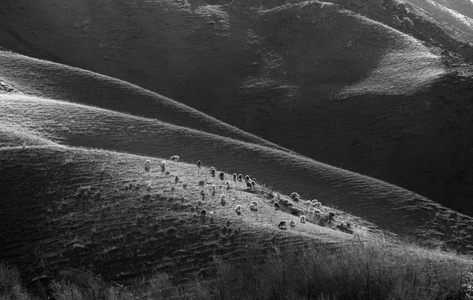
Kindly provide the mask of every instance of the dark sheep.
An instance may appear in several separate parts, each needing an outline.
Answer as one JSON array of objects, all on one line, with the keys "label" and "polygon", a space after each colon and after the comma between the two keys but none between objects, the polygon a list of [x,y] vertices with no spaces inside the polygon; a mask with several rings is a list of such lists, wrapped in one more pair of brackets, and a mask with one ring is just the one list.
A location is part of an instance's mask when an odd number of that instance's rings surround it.
[{"label": "dark sheep", "polygon": [[201,160],[198,160],[197,163],[198,168],[201,168],[202,164]]},{"label": "dark sheep", "polygon": [[252,189],[253,187],[251,183],[249,182],[246,183],[248,189]]},{"label": "dark sheep", "polygon": [[201,212],[200,219],[201,217],[201,222],[204,223],[205,223],[205,220],[206,212],[207,211],[203,210]]},{"label": "dark sheep", "polygon": [[333,221],[334,219],[335,214],[332,212],[330,212],[328,216],[329,221]]},{"label": "dark sheep", "polygon": [[216,173],[216,172],[215,168],[211,167],[209,170],[209,171],[211,175],[211,177],[215,177]]},{"label": "dark sheep", "polygon": [[253,189],[257,188],[256,187],[256,182],[255,181],[251,181],[250,183]]},{"label": "dark sheep", "polygon": [[223,181],[225,178],[224,174],[225,173],[221,172],[219,174],[219,179]]},{"label": "dark sheep", "polygon": [[274,203],[275,210],[279,210],[280,208],[279,204],[278,203]]},{"label": "dark sheep", "polygon": [[300,197],[294,197],[293,200],[294,202],[298,203],[300,199],[298,198]]},{"label": "dark sheep", "polygon": [[237,180],[241,182],[243,181],[243,176],[244,175],[240,174],[237,176]]},{"label": "dark sheep", "polygon": [[290,227],[294,228],[296,225],[297,224],[293,221],[295,220],[291,220],[290,225]]},{"label": "dark sheep", "polygon": [[245,177],[245,182],[249,182],[250,181],[250,177],[251,176],[247,175]]},{"label": "dark sheep", "polygon": [[233,181],[237,181],[237,175],[235,172],[233,175]]},{"label": "dark sheep", "polygon": [[278,228],[284,230],[285,230],[288,228],[286,227],[287,225],[286,221],[280,221],[279,225],[278,223]]},{"label": "dark sheep", "polygon": [[293,192],[290,194],[290,198],[293,199],[296,197],[298,197],[300,200],[300,196],[297,192]]}]

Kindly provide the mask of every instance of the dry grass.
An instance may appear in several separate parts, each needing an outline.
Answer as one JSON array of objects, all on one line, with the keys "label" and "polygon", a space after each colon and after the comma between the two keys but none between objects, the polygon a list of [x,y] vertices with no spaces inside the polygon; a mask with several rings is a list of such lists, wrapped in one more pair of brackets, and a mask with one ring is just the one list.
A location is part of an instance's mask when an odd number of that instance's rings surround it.
[{"label": "dry grass", "polygon": [[[468,82],[461,88],[456,81],[437,77],[444,72],[444,66],[437,52],[427,48],[421,42],[393,29],[328,3],[306,2],[251,14],[251,18],[238,14],[238,6],[205,6],[203,2],[180,6],[169,1],[137,1],[132,3],[96,2],[99,17],[88,15],[92,0],[77,0],[72,4],[41,5],[35,2],[22,3],[10,2],[1,13],[6,43],[19,47],[18,52],[60,60],[64,63],[116,77],[170,97],[219,119],[319,161],[380,179],[416,192],[457,210],[472,211],[469,201],[472,191],[463,182],[469,173],[471,140],[471,110],[464,100],[471,97]],[[11,54],[1,56],[0,77],[20,91],[34,95],[77,102],[146,117],[277,148],[277,146],[234,130],[216,120],[150,92],[121,81],[72,68]],[[398,23],[399,31],[407,28],[404,17],[391,1],[389,10],[374,0],[359,7],[360,13],[369,12],[376,7],[383,15],[382,22]],[[429,42],[431,28],[418,19],[414,27]],[[271,8],[286,1],[264,1]],[[27,43],[7,38],[13,32]],[[50,18],[50,15],[72,16],[66,20]],[[451,114],[446,110],[459,111],[465,118]],[[35,11],[35,18],[31,18],[22,11]],[[117,17],[122,22],[120,28],[115,27]],[[162,14],[168,8],[172,13]]]},{"label": "dry grass", "polygon": [[[238,141],[157,121],[85,106],[50,100],[23,96],[1,95],[0,100],[0,116],[5,123],[16,124],[25,132],[35,132],[56,142],[74,146],[92,147],[159,157],[169,157],[177,153],[186,161],[194,163],[198,160],[214,165],[219,169],[250,175],[267,184],[276,187],[284,193],[298,191],[305,200],[315,198],[326,204],[335,205],[339,209],[366,219],[385,229],[401,234],[412,234],[418,236],[440,237],[436,232],[445,233],[439,238],[449,245],[464,251],[471,251],[465,247],[471,242],[471,238],[466,231],[454,230],[457,225],[468,227],[472,218],[458,214],[454,218],[450,218],[453,212],[423,197],[398,187],[370,178],[322,164],[304,157],[265,147]],[[175,174],[186,183],[197,183],[203,179],[194,164],[193,170],[186,174]],[[258,157],[257,161],[250,160],[249,157]]]},{"label": "dry grass", "polygon": [[[380,242],[358,243],[354,242],[352,245],[330,250],[314,246],[310,248],[301,249],[290,247],[282,253],[261,258],[251,256],[243,260],[228,262],[223,261],[215,266],[213,276],[206,279],[198,278],[183,284],[173,283],[170,277],[163,273],[156,273],[126,286],[115,284],[107,284],[98,277],[89,272],[74,270],[75,276],[69,276],[68,280],[54,280],[48,288],[57,300],[91,299],[92,296],[110,299],[334,299],[377,299],[408,299],[427,300],[440,299],[471,299],[473,293],[472,260],[450,254],[406,244],[395,246]],[[9,299],[30,299],[21,285],[18,271],[1,264],[0,269],[0,296]],[[96,284],[79,284],[88,281]]]}]

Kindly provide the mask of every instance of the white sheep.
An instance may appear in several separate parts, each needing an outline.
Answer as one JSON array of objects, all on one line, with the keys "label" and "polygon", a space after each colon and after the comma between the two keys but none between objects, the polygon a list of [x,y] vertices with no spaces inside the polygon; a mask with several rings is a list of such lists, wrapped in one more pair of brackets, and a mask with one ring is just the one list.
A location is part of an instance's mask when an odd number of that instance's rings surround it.
[{"label": "white sheep", "polygon": [[235,209],[235,210],[237,214],[241,214],[241,209],[242,209],[241,205],[237,205]]},{"label": "white sheep", "polygon": [[180,156],[176,155],[174,155],[169,158],[169,159],[173,161],[179,161],[180,160]]},{"label": "white sheep", "polygon": [[291,220],[290,225],[290,227],[295,227],[296,225],[297,224],[293,221],[295,220]]},{"label": "white sheep", "polygon": [[297,192],[293,192],[290,194],[290,198],[293,199],[296,197],[300,198],[300,196]]},{"label": "white sheep", "polygon": [[312,201],[309,200],[305,201],[305,205],[308,206],[312,205],[311,204],[311,202]]},{"label": "white sheep", "polygon": [[257,201],[251,201],[250,203],[250,207],[251,205],[257,207],[258,205]]},{"label": "white sheep", "polygon": [[212,211],[211,210],[209,214],[210,216],[210,223],[213,224],[213,222],[214,212]]},{"label": "white sheep", "polygon": [[150,160],[146,160],[145,163],[145,171],[148,172],[150,171],[150,166],[151,162]]},{"label": "white sheep", "polygon": [[231,188],[231,186],[230,181],[226,180],[225,185],[226,183],[227,190],[230,190]]},{"label": "white sheep", "polygon": [[305,215],[301,215],[300,218],[300,222],[302,223],[306,223],[306,219],[307,219]]},{"label": "white sheep", "polygon": [[315,199],[311,201],[311,206],[319,208],[321,207],[321,203],[317,200]]}]

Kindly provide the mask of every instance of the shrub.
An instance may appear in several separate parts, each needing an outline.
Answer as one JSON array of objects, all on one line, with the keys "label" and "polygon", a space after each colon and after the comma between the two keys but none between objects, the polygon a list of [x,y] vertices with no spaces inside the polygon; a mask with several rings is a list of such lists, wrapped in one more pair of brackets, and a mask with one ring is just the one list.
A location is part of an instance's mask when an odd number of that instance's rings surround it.
[{"label": "shrub", "polygon": [[0,299],[28,299],[26,292],[21,284],[20,277],[20,273],[17,268],[8,266],[4,262],[0,262]]}]

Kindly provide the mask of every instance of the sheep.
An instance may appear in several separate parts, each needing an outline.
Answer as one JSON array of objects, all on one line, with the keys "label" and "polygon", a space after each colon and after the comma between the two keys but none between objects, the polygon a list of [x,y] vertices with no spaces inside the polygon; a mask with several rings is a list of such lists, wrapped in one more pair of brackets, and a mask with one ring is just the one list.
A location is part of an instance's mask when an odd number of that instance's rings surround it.
[{"label": "sheep", "polygon": [[220,202],[222,206],[225,206],[226,203],[225,198],[226,200],[226,195],[224,194],[223,193],[220,197]]},{"label": "sheep", "polygon": [[237,180],[240,182],[244,181],[243,180],[243,176],[244,175],[240,174],[237,176]]},{"label": "sheep", "polygon": [[211,177],[215,177],[216,173],[216,171],[214,167],[211,167],[209,170],[209,171],[211,175]]},{"label": "sheep", "polygon": [[214,183],[212,186],[212,196],[215,196],[216,191],[216,187]]},{"label": "sheep", "polygon": [[237,174],[235,173],[233,173],[232,178],[233,176],[233,181],[235,181],[236,183],[237,179]]},{"label": "sheep", "polygon": [[329,223],[330,222],[334,220],[335,213],[331,212],[330,212],[328,216]]},{"label": "sheep", "polygon": [[228,181],[228,179],[225,183],[228,191],[229,189],[230,191],[231,187],[230,181]]},{"label": "sheep", "polygon": [[286,227],[287,225],[286,221],[280,221],[279,225],[278,223],[278,228],[284,230],[285,230],[288,228]]},{"label": "sheep", "polygon": [[198,160],[197,163],[198,168],[200,169],[202,165],[202,164],[201,160]]},{"label": "sheep", "polygon": [[175,176],[175,183],[178,183],[179,181],[179,177],[177,176]]},{"label": "sheep", "polygon": [[206,211],[203,209],[200,214],[201,222],[204,223],[205,223],[205,221]]},{"label": "sheep", "polygon": [[148,172],[150,171],[150,166],[151,162],[150,160],[146,160],[145,163],[145,171]]},{"label": "sheep", "polygon": [[293,221],[295,220],[291,220],[290,225],[290,227],[294,228],[296,225],[297,224]]},{"label": "sheep", "polygon": [[290,194],[290,198],[293,199],[296,197],[300,198],[300,196],[297,192],[293,192]]},{"label": "sheep", "polygon": [[161,163],[161,169],[162,173],[165,173],[166,171],[166,162],[163,160]]},{"label": "sheep", "polygon": [[353,41],[352,42],[351,40],[347,43],[346,48],[349,49],[352,47]]},{"label": "sheep", "polygon": [[256,206],[254,207],[258,206],[258,205],[257,201],[252,201],[251,200],[250,205]]},{"label": "sheep", "polygon": [[307,219],[305,215],[301,215],[300,218],[300,222],[302,223],[306,223],[306,219]]},{"label": "sheep", "polygon": [[236,212],[239,216],[241,213],[241,209],[242,209],[241,205],[237,205],[235,209]]},{"label": "sheep", "polygon": [[319,208],[321,207],[321,203],[317,200],[315,199],[311,201],[311,206]]},{"label": "sheep", "polygon": [[176,161],[176,162],[180,160],[180,156],[176,155],[174,155],[170,157],[169,160]]},{"label": "sheep", "polygon": [[250,210],[253,211],[258,211],[258,210],[257,206],[251,205],[250,206]]},{"label": "sheep", "polygon": [[245,175],[245,182],[249,182],[250,180],[250,176],[249,175]]},{"label": "sheep", "polygon": [[278,203],[274,203],[275,210],[279,210],[280,208],[279,204]]},{"label": "sheep", "polygon": [[213,222],[214,212],[212,211],[209,213],[210,217],[210,223],[213,224]]},{"label": "sheep", "polygon": [[225,176],[223,172],[220,172],[219,175],[219,179],[223,181],[225,178]]},{"label": "sheep", "polygon": [[298,203],[300,199],[299,197],[294,197],[293,200],[294,202]]},{"label": "sheep", "polygon": [[202,197],[202,201],[205,201],[205,192],[202,190],[200,193]]},{"label": "sheep", "polygon": [[253,187],[251,183],[249,182],[247,182],[246,185],[247,185],[247,189],[253,189]]},{"label": "sheep", "polygon": [[256,187],[256,183],[253,179],[250,183],[252,187],[252,189],[255,189]]}]

